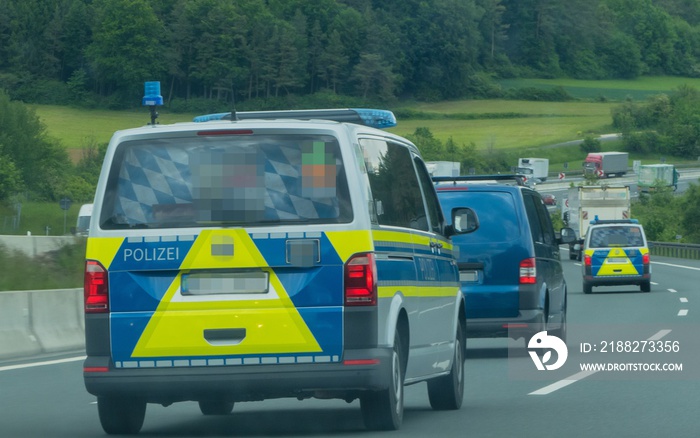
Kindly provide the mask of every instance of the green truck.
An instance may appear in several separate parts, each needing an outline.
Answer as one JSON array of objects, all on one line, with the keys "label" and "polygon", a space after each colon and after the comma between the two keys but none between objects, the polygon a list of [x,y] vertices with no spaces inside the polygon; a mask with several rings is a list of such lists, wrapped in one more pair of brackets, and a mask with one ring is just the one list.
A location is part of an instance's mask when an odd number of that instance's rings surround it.
[{"label": "green truck", "polygon": [[648,165],[640,165],[638,173],[638,189],[643,192],[653,191],[662,187],[672,187],[674,191],[677,189],[679,174],[674,165],[672,164],[650,164]]}]

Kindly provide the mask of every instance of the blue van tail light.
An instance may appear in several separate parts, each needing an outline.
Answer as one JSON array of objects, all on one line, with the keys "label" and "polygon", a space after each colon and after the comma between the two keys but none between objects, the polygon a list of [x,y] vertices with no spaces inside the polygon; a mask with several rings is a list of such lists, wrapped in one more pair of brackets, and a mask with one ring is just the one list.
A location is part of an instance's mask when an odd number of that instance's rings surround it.
[{"label": "blue van tail light", "polygon": [[374,254],[370,253],[358,254],[351,257],[346,264],[344,270],[344,291],[345,299],[344,301],[346,306],[373,306],[377,304],[376,264]]},{"label": "blue van tail light", "polygon": [[649,265],[650,263],[650,257],[649,253],[647,253],[642,256],[642,261],[643,265]]},{"label": "blue van tail light", "polygon": [[521,261],[519,267],[519,280],[520,284],[536,284],[537,280],[536,273],[536,262],[535,258],[528,258]]},{"label": "blue van tail light", "polygon": [[84,284],[84,300],[86,313],[105,313],[109,312],[109,292],[107,272],[99,262],[88,260],[85,265]]}]

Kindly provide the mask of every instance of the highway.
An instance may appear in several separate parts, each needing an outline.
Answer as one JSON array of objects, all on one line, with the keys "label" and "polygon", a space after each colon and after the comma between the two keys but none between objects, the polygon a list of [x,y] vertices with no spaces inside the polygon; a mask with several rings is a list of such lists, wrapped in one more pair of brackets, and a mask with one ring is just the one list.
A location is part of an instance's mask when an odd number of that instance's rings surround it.
[{"label": "highway", "polygon": [[[572,184],[577,185],[581,184],[583,180],[582,176],[568,177],[564,172],[564,179],[558,179],[550,177],[546,182],[540,183],[535,186],[536,190],[541,193],[552,193],[556,198],[557,202],[557,206],[553,207],[548,207],[551,209],[563,209],[565,199],[568,195],[568,189]],[[679,177],[678,188],[675,194],[681,194],[685,192],[691,183],[696,185],[700,184],[700,169],[679,169]],[[630,173],[628,175],[618,178],[612,178],[599,180],[600,183],[614,186],[625,185],[630,186],[630,193],[633,198],[638,197],[637,182],[637,175]]]},{"label": "highway", "polygon": [[[181,403],[166,407],[149,405],[141,435],[163,437],[363,436],[527,437],[555,436],[570,437],[634,437],[645,436],[696,437],[700,428],[700,417],[696,413],[700,386],[699,295],[700,262],[666,258],[653,258],[652,293],[640,293],[638,287],[619,287],[595,288],[590,296],[582,293],[580,263],[569,260],[565,248],[561,254],[568,286],[568,358],[564,367],[556,372],[544,371],[530,375],[535,368],[522,343],[503,339],[469,339],[466,367],[466,393],[463,407],[458,411],[436,412],[429,407],[425,384],[407,387],[404,425],[399,433],[368,433],[364,429],[357,400],[350,404],[335,400],[298,400],[286,399],[237,404],[230,416],[204,417],[195,403]],[[85,391],[82,379],[82,352],[73,355],[0,363],[0,437],[85,437],[104,436],[98,420],[95,399]],[[581,344],[588,343],[601,350],[605,341],[654,341],[677,341],[680,352],[660,352],[653,355],[653,362],[682,364],[683,372],[614,372],[580,373],[579,368],[583,362],[637,363],[648,359],[648,355],[630,352],[625,354],[581,353]]]}]

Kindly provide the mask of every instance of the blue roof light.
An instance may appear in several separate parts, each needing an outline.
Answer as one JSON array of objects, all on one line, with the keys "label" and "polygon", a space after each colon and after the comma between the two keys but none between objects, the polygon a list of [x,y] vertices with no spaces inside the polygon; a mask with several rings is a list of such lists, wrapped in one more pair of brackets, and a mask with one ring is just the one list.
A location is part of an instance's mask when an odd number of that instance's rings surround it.
[{"label": "blue roof light", "polygon": [[144,91],[144,95],[142,101],[142,105],[147,106],[163,106],[163,97],[161,96],[160,81],[152,81],[150,82],[145,82]]},{"label": "blue roof light", "polygon": [[382,129],[393,127],[397,125],[396,116],[390,111],[386,110],[354,108],[353,110],[356,111],[359,116],[363,121],[366,126]]}]

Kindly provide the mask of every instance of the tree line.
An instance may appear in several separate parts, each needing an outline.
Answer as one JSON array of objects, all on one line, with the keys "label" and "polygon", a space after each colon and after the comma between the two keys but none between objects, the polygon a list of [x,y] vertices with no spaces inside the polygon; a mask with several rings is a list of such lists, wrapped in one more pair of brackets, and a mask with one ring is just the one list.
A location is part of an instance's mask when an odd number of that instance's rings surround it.
[{"label": "tree line", "polygon": [[326,93],[386,101],[406,97],[435,100],[470,97],[494,97],[499,91],[491,79],[521,77],[568,77],[584,79],[631,78],[649,74],[691,76],[700,75],[700,2],[678,0],[181,0],[0,0],[0,88],[7,89],[11,97],[25,102],[94,105],[119,109],[137,103],[145,80],[161,80],[165,101],[171,105],[193,104],[198,99],[242,102]]}]

